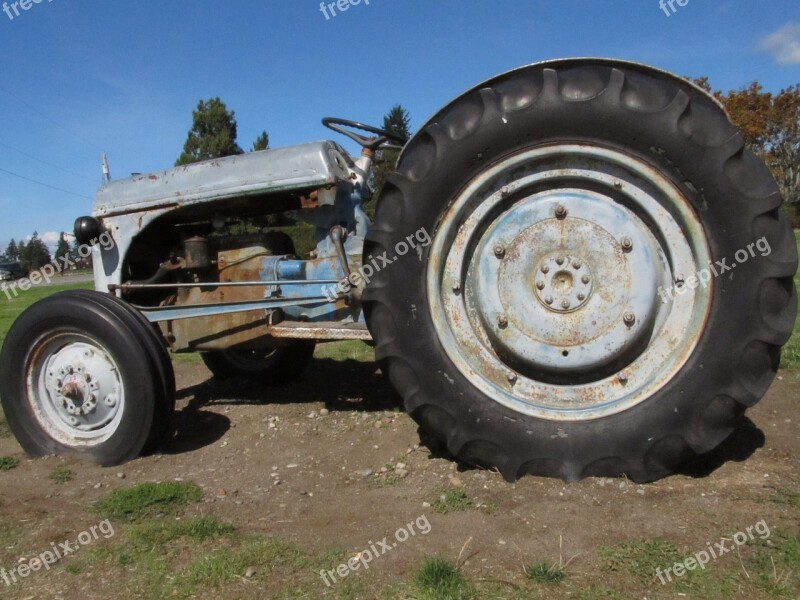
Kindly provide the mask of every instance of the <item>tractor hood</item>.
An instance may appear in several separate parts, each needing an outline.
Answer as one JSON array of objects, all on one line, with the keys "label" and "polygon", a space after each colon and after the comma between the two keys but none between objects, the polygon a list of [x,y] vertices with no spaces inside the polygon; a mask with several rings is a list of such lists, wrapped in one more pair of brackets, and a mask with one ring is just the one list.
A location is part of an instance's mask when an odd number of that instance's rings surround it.
[{"label": "tractor hood", "polygon": [[349,178],[348,168],[353,161],[338,144],[330,141],[319,141],[300,145],[254,152],[196,163],[147,174],[138,174],[103,185],[96,194],[93,209],[93,217],[104,217],[140,211],[182,206],[290,190],[306,190],[335,185]]}]

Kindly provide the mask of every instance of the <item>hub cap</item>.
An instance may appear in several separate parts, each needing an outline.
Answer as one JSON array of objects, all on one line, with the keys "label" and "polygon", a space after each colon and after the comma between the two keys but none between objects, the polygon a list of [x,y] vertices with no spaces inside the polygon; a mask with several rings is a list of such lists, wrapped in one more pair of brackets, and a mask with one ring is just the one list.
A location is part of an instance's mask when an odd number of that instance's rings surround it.
[{"label": "hub cap", "polygon": [[110,437],[116,429],[122,416],[124,405],[124,391],[120,373],[116,363],[106,350],[92,340],[80,334],[62,333],[40,340],[32,351],[27,384],[28,400],[38,421],[51,437],[61,443],[72,446],[89,446],[101,443]]},{"label": "hub cap", "polygon": [[540,148],[508,158],[474,180],[448,209],[434,238],[428,274],[428,291],[434,324],[448,354],[462,373],[489,397],[519,412],[559,420],[596,418],[624,410],[655,393],[685,363],[702,330],[710,303],[711,286],[675,289],[675,282],[682,282],[710,261],[704,233],[690,204],[670,181],[647,164],[612,150],[592,146],[564,145]]}]

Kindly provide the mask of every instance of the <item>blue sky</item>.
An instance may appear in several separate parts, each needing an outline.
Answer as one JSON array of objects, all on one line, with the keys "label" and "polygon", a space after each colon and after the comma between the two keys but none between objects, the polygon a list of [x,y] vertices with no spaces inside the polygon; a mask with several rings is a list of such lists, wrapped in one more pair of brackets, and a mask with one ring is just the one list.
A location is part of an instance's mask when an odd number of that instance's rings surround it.
[{"label": "blue sky", "polygon": [[[114,178],[171,166],[180,152],[198,99],[219,96],[237,113],[240,146],[248,148],[262,129],[268,130],[273,147],[336,136],[319,125],[320,117],[331,115],[377,123],[394,103],[400,102],[411,112],[413,128],[463,90],[495,74],[530,62],[566,56],[608,56],[646,62],[687,76],[709,75],[715,87],[727,90],[757,80],[773,92],[800,81],[800,4],[795,0],[762,2],[690,0],[668,17],[655,0],[369,0],[327,19],[318,0],[182,0],[22,0],[30,8],[0,12],[0,248],[12,237],[71,229],[74,217],[91,212],[91,199],[100,183],[100,154],[107,151]],[[8,171],[73,193],[52,189],[12,176]]]}]

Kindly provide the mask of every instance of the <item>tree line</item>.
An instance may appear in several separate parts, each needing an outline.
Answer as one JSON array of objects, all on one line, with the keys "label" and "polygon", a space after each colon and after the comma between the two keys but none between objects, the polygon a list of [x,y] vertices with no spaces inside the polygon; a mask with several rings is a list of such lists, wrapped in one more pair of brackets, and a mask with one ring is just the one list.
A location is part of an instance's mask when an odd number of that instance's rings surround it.
[{"label": "tree line", "polygon": [[732,90],[726,93],[713,88],[708,77],[692,79],[698,85],[710,93],[722,103],[734,124],[739,128],[748,148],[763,160],[771,170],[779,186],[785,202],[784,208],[789,215],[795,227],[800,227],[800,84],[789,86],[776,94],[765,92],[759,82],[755,81],[737,90]]},{"label": "tree line", "polygon": [[80,268],[91,268],[91,257],[81,258],[78,252],[79,246],[76,240],[68,241],[66,232],[61,232],[56,246],[55,255],[51,255],[49,248],[39,236],[35,230],[28,241],[11,239],[4,251],[0,255],[0,263],[19,263],[21,268],[25,271],[31,271],[40,269],[48,264],[57,262],[60,257],[66,256]]}]

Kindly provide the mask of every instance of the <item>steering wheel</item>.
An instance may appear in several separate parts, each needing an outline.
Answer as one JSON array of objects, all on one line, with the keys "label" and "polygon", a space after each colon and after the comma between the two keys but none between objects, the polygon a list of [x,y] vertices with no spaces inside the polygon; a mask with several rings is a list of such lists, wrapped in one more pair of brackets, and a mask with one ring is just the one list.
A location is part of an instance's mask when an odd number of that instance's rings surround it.
[{"label": "steering wheel", "polygon": [[[401,136],[386,130],[381,129],[354,121],[330,117],[322,118],[322,124],[328,128],[351,139],[363,147],[370,150],[375,150],[388,142],[394,142],[388,146],[401,147],[408,141],[407,137]],[[374,134],[379,137],[365,137],[349,129],[355,129]]]}]

